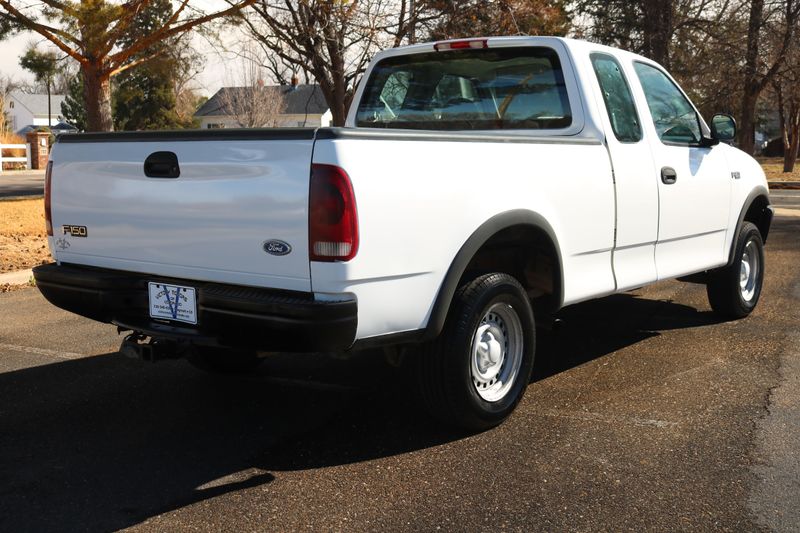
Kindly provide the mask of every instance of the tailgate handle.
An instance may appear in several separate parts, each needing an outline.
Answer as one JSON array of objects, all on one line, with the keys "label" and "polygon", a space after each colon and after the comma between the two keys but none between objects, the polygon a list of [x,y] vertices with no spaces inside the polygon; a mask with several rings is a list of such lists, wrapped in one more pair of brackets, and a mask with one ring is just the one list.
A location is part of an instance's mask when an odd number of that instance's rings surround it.
[{"label": "tailgate handle", "polygon": [[167,151],[159,151],[151,154],[147,157],[144,163],[144,172],[147,177],[156,178],[178,178],[180,175],[180,169],[177,156],[175,153]]}]

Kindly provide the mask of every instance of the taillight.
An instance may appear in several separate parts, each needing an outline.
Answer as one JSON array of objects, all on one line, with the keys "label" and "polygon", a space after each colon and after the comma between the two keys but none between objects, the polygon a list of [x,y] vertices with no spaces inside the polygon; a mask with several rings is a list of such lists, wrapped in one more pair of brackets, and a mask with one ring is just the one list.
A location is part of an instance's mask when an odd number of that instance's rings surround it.
[{"label": "taillight", "polygon": [[44,200],[45,215],[47,236],[53,236],[52,218],[51,209],[51,190],[52,170],[53,162],[49,161],[46,168],[44,190],[45,193]]},{"label": "taillight", "polygon": [[466,49],[481,49],[488,48],[488,39],[462,39],[464,40],[459,40],[438,42],[434,44],[434,50],[439,51],[457,50]]},{"label": "taillight", "polygon": [[349,176],[340,168],[332,165],[314,164],[312,167],[309,202],[309,255],[311,261],[349,261],[355,257],[359,246],[358,222],[355,198]]}]

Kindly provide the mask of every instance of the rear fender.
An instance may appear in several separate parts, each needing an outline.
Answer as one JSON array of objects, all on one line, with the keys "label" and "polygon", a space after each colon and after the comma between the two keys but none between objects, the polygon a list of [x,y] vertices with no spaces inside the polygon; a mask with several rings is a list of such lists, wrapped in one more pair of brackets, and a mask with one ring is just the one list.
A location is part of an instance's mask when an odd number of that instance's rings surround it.
[{"label": "rear fender", "polygon": [[557,306],[560,308],[564,301],[563,280],[563,263],[558,239],[551,225],[539,214],[531,211],[523,210],[512,210],[494,216],[479,227],[467,240],[462,246],[451,264],[437,295],[429,321],[422,340],[431,340],[437,337],[442,331],[453,298],[466,269],[475,255],[495,234],[506,229],[517,226],[528,226],[544,232],[549,239],[557,256],[559,278],[554,289],[556,294]]}]

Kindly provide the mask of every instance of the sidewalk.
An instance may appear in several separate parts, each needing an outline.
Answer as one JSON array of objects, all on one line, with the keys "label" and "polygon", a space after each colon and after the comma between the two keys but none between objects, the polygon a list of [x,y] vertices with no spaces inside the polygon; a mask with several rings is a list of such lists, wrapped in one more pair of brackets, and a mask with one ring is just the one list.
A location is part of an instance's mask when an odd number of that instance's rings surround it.
[{"label": "sidewalk", "polygon": [[25,285],[29,283],[33,276],[31,268],[24,270],[0,274],[0,286],[7,285]]}]

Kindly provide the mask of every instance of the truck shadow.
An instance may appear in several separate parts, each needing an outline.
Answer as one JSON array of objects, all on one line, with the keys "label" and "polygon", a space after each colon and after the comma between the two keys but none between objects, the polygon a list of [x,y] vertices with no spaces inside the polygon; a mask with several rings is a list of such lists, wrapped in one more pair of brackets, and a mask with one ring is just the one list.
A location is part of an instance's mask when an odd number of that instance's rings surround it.
[{"label": "truck shadow", "polygon": [[[269,361],[256,376],[217,378],[192,370],[185,362],[168,362],[148,367],[113,354],[107,354],[0,374],[0,530],[116,530],[140,523],[148,518],[228,493],[259,487],[259,497],[281,503],[280,495],[273,491],[271,481],[295,471],[360,462],[440,446],[470,435],[445,428],[421,415],[410,398],[407,376],[375,359],[337,361],[312,355],[279,356]],[[566,325],[559,333],[542,333],[534,380],[543,379],[658,334],[658,330],[712,324],[710,316],[685,306],[624,296],[616,296],[562,312]]]},{"label": "truck shadow", "polygon": [[670,301],[639,298],[636,294],[625,293],[583,303],[563,309],[557,315],[562,325],[553,331],[539,330],[536,361],[531,382],[538,381],[657,335],[664,331],[711,325],[724,322],[711,311],[699,311],[695,308]]}]

